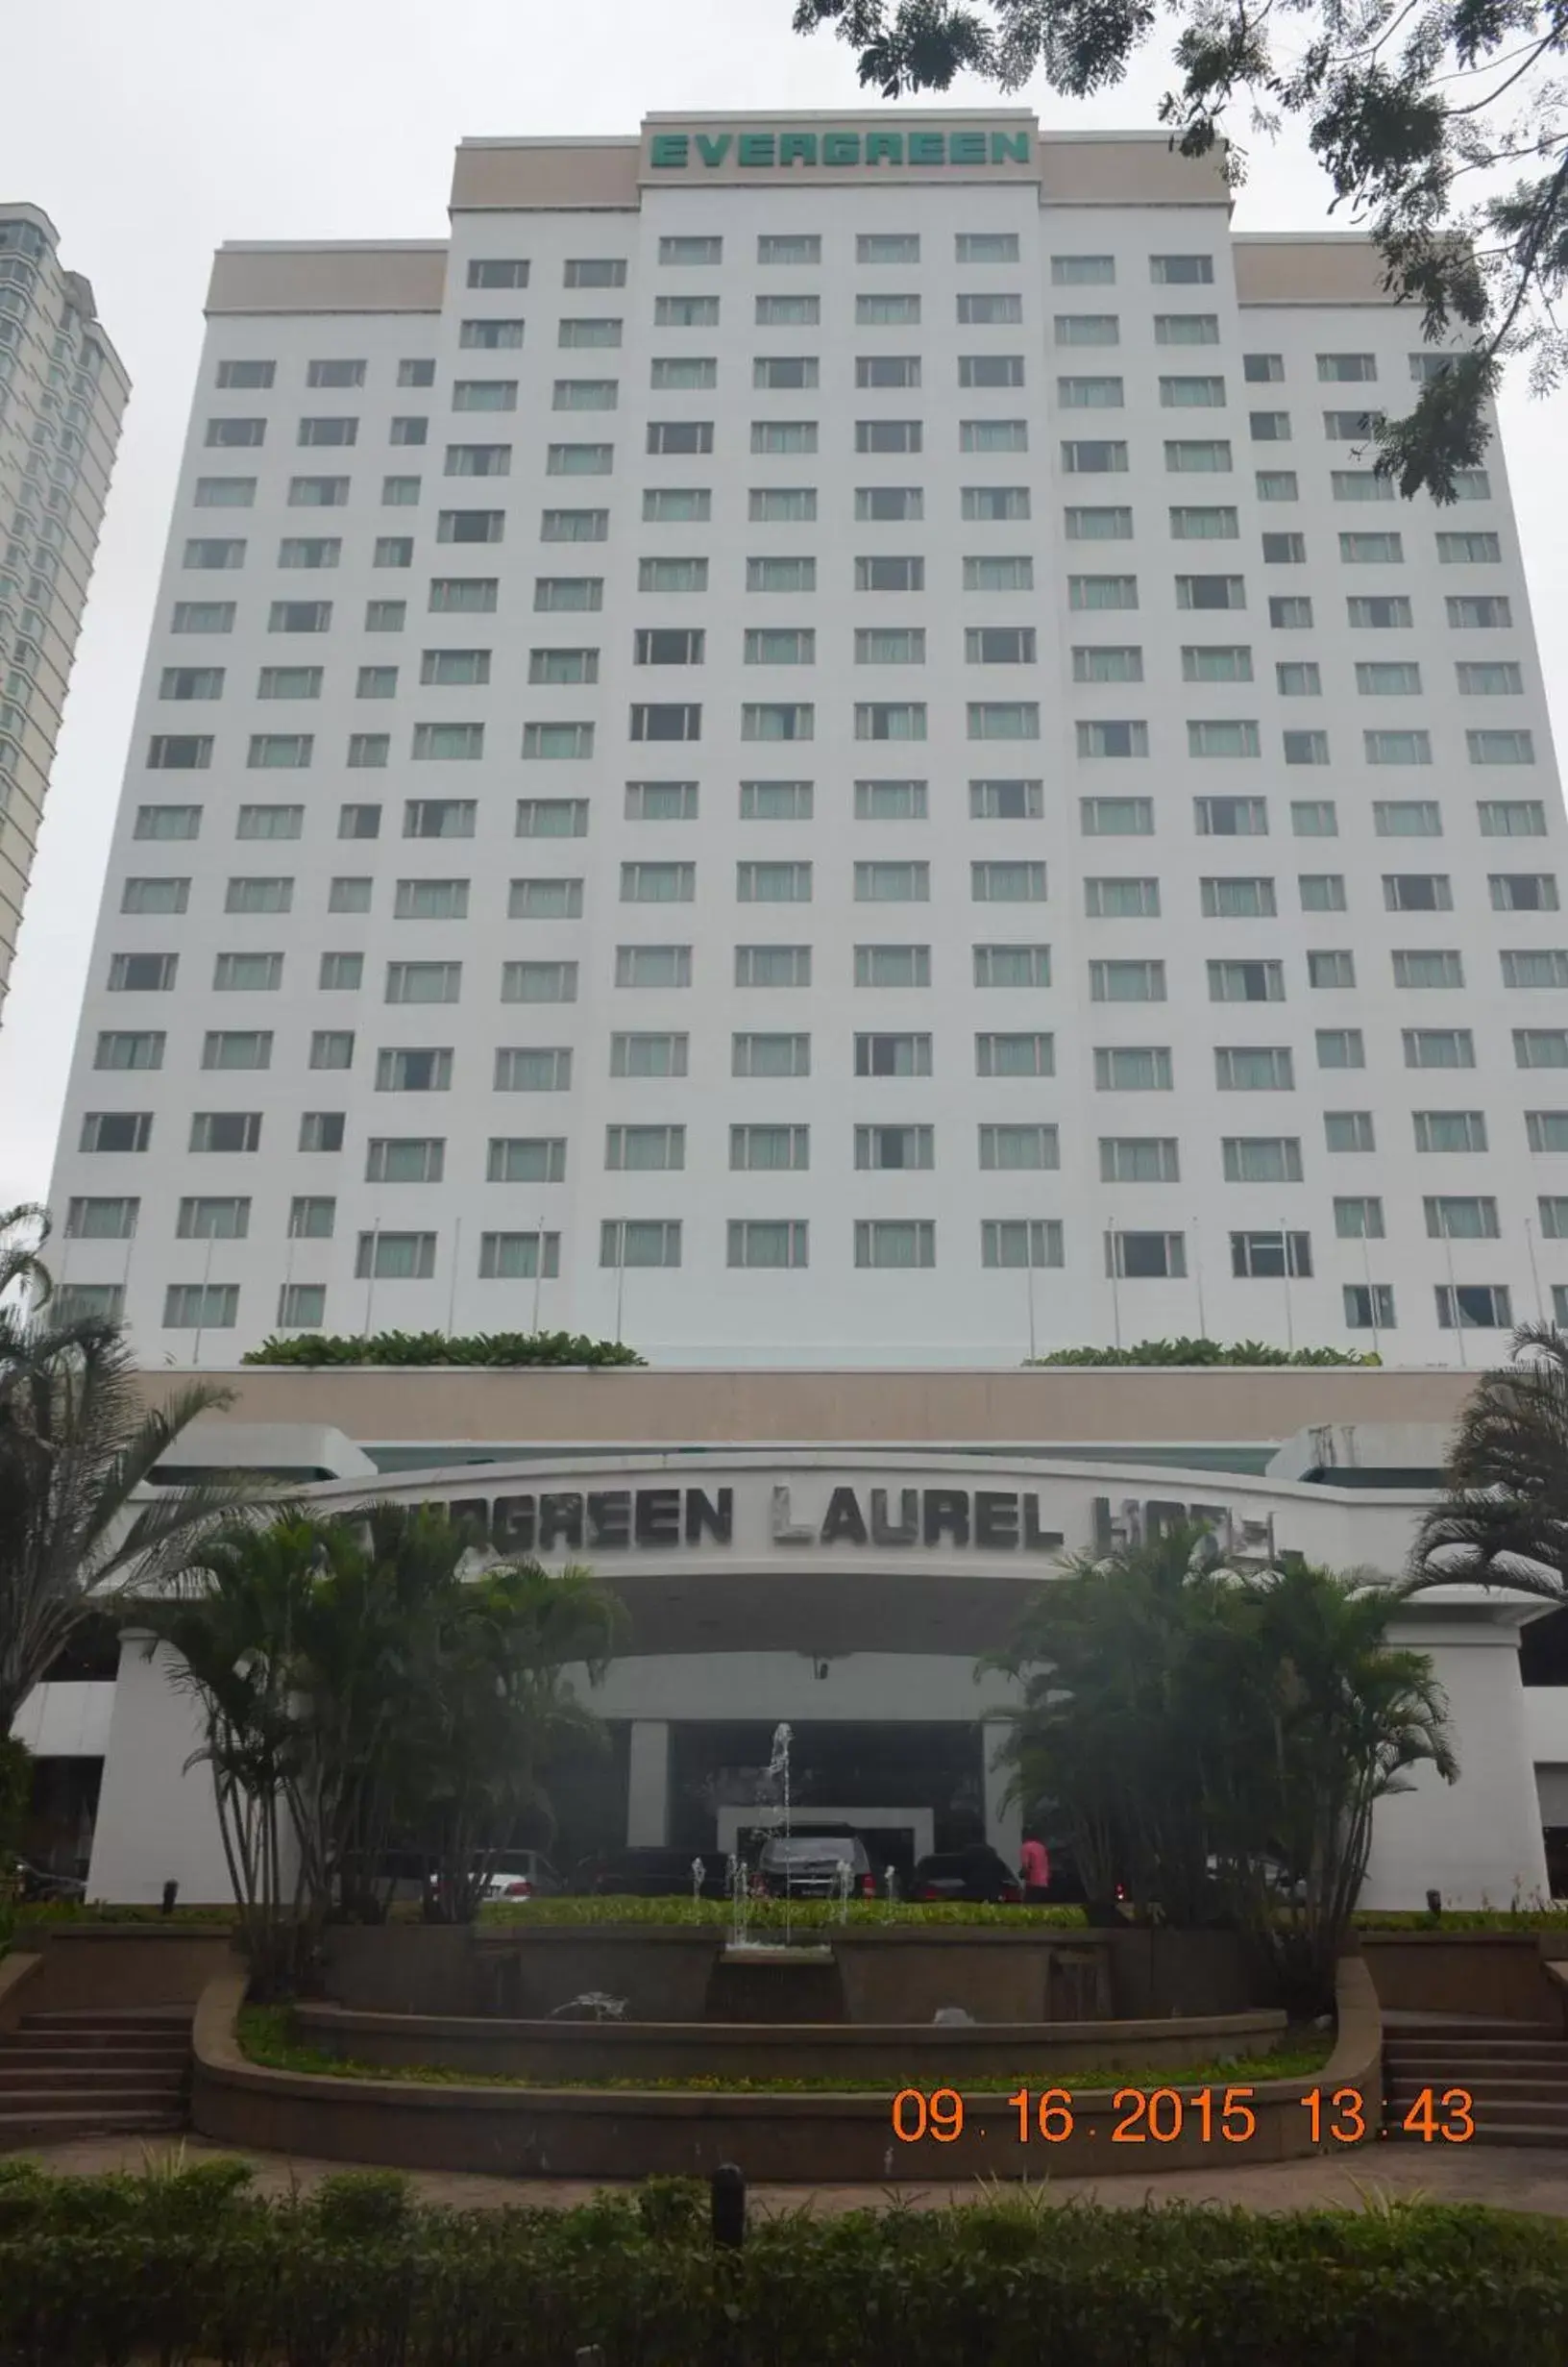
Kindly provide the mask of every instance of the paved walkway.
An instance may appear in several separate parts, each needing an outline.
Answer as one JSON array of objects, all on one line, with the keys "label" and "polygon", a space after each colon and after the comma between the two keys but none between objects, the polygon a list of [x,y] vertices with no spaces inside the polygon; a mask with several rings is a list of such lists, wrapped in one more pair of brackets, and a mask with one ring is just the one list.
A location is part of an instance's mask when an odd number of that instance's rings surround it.
[{"label": "paved walkway", "polygon": [[[1467,2203],[1568,2217],[1568,2149],[1397,2144],[1278,2164],[1094,2180],[1068,2178],[1041,2181],[1037,2188],[1050,2204],[1087,2198],[1116,2208],[1175,2201],[1237,2205],[1261,2212],[1334,2205],[1360,2207],[1372,2192],[1409,2194],[1446,2203]],[[568,2207],[603,2189],[592,2182],[510,2180],[477,2173],[411,2173],[414,2190],[423,2202],[465,2208],[516,2206]],[[985,2199],[993,2189],[984,2182],[959,2185],[778,2186],[753,2188],[753,2204],[760,2208],[843,2210],[882,2207],[894,2201],[924,2209]],[[201,2139],[98,2137],[40,2149],[33,2157],[56,2174],[134,2173],[182,2148],[186,2161],[233,2155]],[[254,2153],[257,2190],[270,2195],[309,2188],[325,2176],[357,2165]]]}]

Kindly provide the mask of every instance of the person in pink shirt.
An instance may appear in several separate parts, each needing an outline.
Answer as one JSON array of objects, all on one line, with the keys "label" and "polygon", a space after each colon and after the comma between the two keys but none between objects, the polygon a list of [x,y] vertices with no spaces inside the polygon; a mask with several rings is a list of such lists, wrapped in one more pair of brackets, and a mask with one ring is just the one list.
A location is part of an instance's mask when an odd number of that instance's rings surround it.
[{"label": "person in pink shirt", "polygon": [[1020,1876],[1023,1886],[1025,1903],[1040,1904],[1044,1902],[1050,1879],[1048,1852],[1038,1837],[1030,1836],[1023,1840],[1020,1856]]}]

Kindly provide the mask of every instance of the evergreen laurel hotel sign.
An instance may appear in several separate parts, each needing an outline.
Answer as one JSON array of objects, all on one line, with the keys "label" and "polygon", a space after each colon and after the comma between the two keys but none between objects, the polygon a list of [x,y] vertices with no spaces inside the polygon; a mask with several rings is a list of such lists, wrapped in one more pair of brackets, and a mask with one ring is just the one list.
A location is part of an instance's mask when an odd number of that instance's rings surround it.
[{"label": "evergreen laurel hotel sign", "polygon": [[1022,126],[1015,129],[930,130],[790,130],[654,133],[649,139],[649,164],[653,171],[730,167],[747,171],[784,168],[989,167],[1031,163],[1034,135]]}]

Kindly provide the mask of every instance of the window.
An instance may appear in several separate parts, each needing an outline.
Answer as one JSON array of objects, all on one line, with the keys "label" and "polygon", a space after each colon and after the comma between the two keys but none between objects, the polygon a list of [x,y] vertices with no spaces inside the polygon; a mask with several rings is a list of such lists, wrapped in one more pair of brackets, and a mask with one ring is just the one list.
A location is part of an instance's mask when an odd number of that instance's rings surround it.
[{"label": "window", "polygon": [[924,1125],[857,1125],[854,1129],[854,1164],[857,1171],[879,1171],[905,1170],[930,1171],[934,1164],[934,1128]]},{"label": "window", "polygon": [[166,1329],[232,1329],[237,1321],[239,1293],[237,1286],[213,1284],[167,1285],[164,1296],[162,1327]]},{"label": "window", "polygon": [[1124,401],[1124,381],[1118,376],[1061,376],[1056,381],[1058,405],[1064,408],[1121,408]]},{"label": "window", "polygon": [[1531,1151],[1539,1153],[1568,1152],[1568,1111],[1527,1112],[1527,1136]]},{"label": "window", "polygon": [[1501,1285],[1439,1285],[1434,1291],[1439,1327],[1450,1329],[1489,1328],[1507,1330],[1512,1328],[1511,1295],[1507,1287]]},{"label": "window", "polygon": [[[288,485],[287,500],[290,506],[332,507],[346,505],[349,500],[350,481],[347,477],[291,477]],[[409,480],[416,489],[410,497],[387,497],[417,500],[418,480]]]},{"label": "window", "polygon": [[1223,1138],[1222,1143],[1222,1169],[1226,1182],[1275,1183],[1299,1182],[1304,1178],[1299,1137]]},{"label": "window", "polygon": [[620,894],[622,902],[652,902],[692,901],[695,896],[695,864],[691,862],[660,861],[633,861],[621,864]]},{"label": "window", "polygon": [[1550,1240],[1568,1239],[1568,1198],[1561,1196],[1542,1196],[1536,1201],[1543,1238]]},{"label": "window", "polygon": [[1385,909],[1398,912],[1426,911],[1447,911],[1453,908],[1451,884],[1447,875],[1385,875],[1383,881]]},{"label": "window", "polygon": [[387,1048],[377,1053],[376,1091],[448,1091],[451,1085],[453,1055],[449,1048]]},{"label": "window", "polygon": [[858,1269],[885,1269],[905,1270],[935,1267],[935,1227],[932,1221],[904,1220],[867,1220],[854,1222],[854,1262]]},{"label": "window", "polygon": [[[1187,726],[1188,755],[1206,758],[1255,757],[1261,752],[1258,726],[1253,722],[1220,721],[1190,721]],[[1213,806],[1261,804],[1262,801],[1234,801],[1218,800],[1199,801]]]},{"label": "window", "polygon": [[184,735],[157,735],[150,739],[147,761],[149,769],[179,770],[209,769],[213,744],[211,736]]},{"label": "window", "polygon": [[1532,1028],[1513,1030],[1513,1048],[1516,1067],[1520,1069],[1568,1068],[1568,1030],[1560,1028]]},{"label": "window", "polygon": [[809,1130],[806,1126],[747,1124],[730,1126],[730,1169],[735,1171],[801,1171],[809,1167]]},{"label": "window", "polygon": [[625,783],[625,813],[626,819],[648,821],[696,820],[698,810],[698,785],[695,782],[670,782],[647,781]]},{"label": "window", "polygon": [[1100,960],[1090,963],[1090,1000],[1097,1002],[1154,1002],[1166,1000],[1164,962],[1156,960]]},{"label": "window", "polygon": [[[1370,502],[1392,501],[1395,490],[1392,479],[1370,469],[1362,470],[1336,470],[1331,472],[1331,495],[1335,502]],[[1403,557],[1399,535],[1358,536],[1341,535],[1341,555],[1348,559],[1367,555],[1343,546],[1364,542],[1393,545],[1378,555],[1397,561]]]},{"label": "window", "polygon": [[927,1034],[856,1034],[854,1041],[854,1073],[858,1076],[924,1076],[932,1073],[932,1038]]},{"label": "window", "polygon": [[1499,596],[1449,597],[1445,601],[1448,625],[1455,629],[1511,629],[1511,607],[1508,599]]},{"label": "window", "polygon": [[1503,911],[1556,911],[1560,907],[1556,878],[1551,875],[1491,875],[1488,880],[1490,902],[1493,909]]},{"label": "window", "polygon": [[486,1180],[493,1182],[560,1182],[566,1177],[566,1144],[564,1138],[491,1138],[487,1148]]},{"label": "window", "polygon": [[218,361],[215,382],[220,389],[270,389],[275,382],[276,363],[269,359],[235,359]]},{"label": "window", "polygon": [[[713,424],[709,422],[654,421],[649,423],[647,431],[647,449],[649,454],[670,456],[684,456],[711,454],[713,450]],[[607,452],[614,448],[600,447],[600,451]]]},{"label": "window", "polygon": [[920,260],[920,241],[918,234],[861,234],[856,240],[856,259],[858,263],[914,264]]},{"label": "window", "polygon": [[[1268,828],[1266,801],[1255,798],[1203,797],[1194,800],[1194,826],[1199,835],[1266,835]],[[1189,746],[1189,753],[1205,753],[1213,752]],[[1189,732],[1195,729],[1207,731],[1217,727],[1188,727]]]},{"label": "window", "polygon": [[818,450],[818,424],[814,421],[752,421],[750,434],[750,451],[754,456],[799,456],[815,454]]},{"label": "window", "polygon": [[1106,1272],[1119,1279],[1183,1278],[1186,1274],[1185,1241],[1181,1233],[1146,1232],[1107,1232],[1105,1236]]},{"label": "window", "polygon": [[565,1047],[510,1047],[496,1050],[493,1082],[496,1091],[527,1092],[553,1092],[570,1090],[572,1082],[572,1051]]},{"label": "window", "polygon": [[246,1197],[188,1197],[180,1199],[177,1217],[176,1237],[182,1239],[244,1239],[248,1237],[251,1201]]},{"label": "window", "polygon": [[197,480],[194,496],[194,505],[200,507],[253,507],[257,480],[251,477],[204,477]]},{"label": "window", "polygon": [[1320,1070],[1365,1068],[1364,1048],[1361,1031],[1356,1028],[1317,1029],[1315,1036],[1316,1064]]},{"label": "window", "polygon": [[1396,532],[1362,533],[1341,532],[1338,537],[1340,558],[1347,563],[1392,564],[1403,561],[1402,537]]},{"label": "window", "polygon": [[931,984],[930,950],[926,946],[885,945],[881,946],[857,946],[854,949],[854,982],[857,988],[924,988]]},{"label": "window", "polygon": [[1260,501],[1282,502],[1293,502],[1299,498],[1299,484],[1295,471],[1255,471],[1255,482],[1257,497]]},{"label": "window", "polygon": [[1282,410],[1254,410],[1249,412],[1249,434],[1252,441],[1283,442],[1292,440],[1291,420],[1288,412]]},{"label": "window", "polygon": [[1293,1056],[1288,1047],[1218,1047],[1214,1052],[1216,1089],[1223,1091],[1293,1091]]},{"label": "window", "polygon": [[1175,1138],[1101,1138],[1098,1146],[1101,1182],[1173,1183],[1180,1181],[1179,1147]]},{"label": "window", "polygon": [[1402,1040],[1405,1064],[1409,1069],[1471,1069],[1475,1067],[1474,1038],[1468,1029],[1447,1028],[1403,1029]]},{"label": "window", "polygon": [[649,488],[645,489],[643,497],[643,520],[653,523],[705,523],[711,521],[711,492],[700,488]]},{"label": "window", "polygon": [[1527,729],[1472,729],[1465,732],[1468,759],[1471,764],[1501,764],[1531,765],[1535,761],[1532,732]]},{"label": "window", "polygon": [[355,1040],[353,1031],[314,1031],[310,1038],[308,1066],[317,1070],[347,1070],[352,1067]]},{"label": "window", "polygon": [[1154,878],[1115,877],[1089,877],[1085,882],[1087,918],[1159,918],[1160,910],[1159,880]]},{"label": "window", "polygon": [[[195,538],[186,541],[184,547],[183,565],[191,570],[222,571],[236,570],[243,567],[247,545],[243,538]],[[189,604],[196,608],[229,606],[229,604]],[[228,627],[189,626],[185,629],[228,629]]]},{"label": "window", "polygon": [[1545,835],[1544,805],[1536,801],[1480,801],[1477,807],[1481,835],[1491,837],[1525,836],[1536,837]]},{"label": "window", "polygon": [[1160,402],[1163,407],[1223,407],[1226,400],[1224,379],[1216,376],[1162,376],[1159,380]]},{"label": "window", "polygon": [[189,879],[184,877],[133,877],[126,880],[122,894],[120,909],[123,913],[145,916],[183,915],[188,904]]},{"label": "window", "polygon": [[131,1239],[135,1236],[140,1204],[137,1197],[79,1197],[69,1200],[64,1234],[65,1239]]},{"label": "window", "polygon": [[[525,725],[522,753],[525,760],[583,760],[593,755],[595,727],[590,723],[555,723]],[[646,736],[675,736],[650,733]],[[645,736],[634,731],[633,736]]]},{"label": "window", "polygon": [[1331,1152],[1354,1153],[1372,1152],[1375,1147],[1374,1121],[1371,1112],[1349,1111],[1325,1113],[1325,1137],[1327,1149]]},{"label": "window", "polygon": [[363,956],[360,952],[327,951],[321,955],[318,982],[323,991],[358,991],[362,983]]},{"label": "window", "polygon": [[1364,696],[1419,696],[1421,689],[1420,670],[1417,663],[1407,661],[1357,662],[1355,670],[1358,693]]},{"label": "window", "polygon": [[283,958],[282,953],[218,953],[214,967],[213,986],[215,991],[277,991],[282,985]]},{"label": "window", "polygon": [[1283,1001],[1285,998],[1283,965],[1276,961],[1212,961],[1207,965],[1210,1000],[1217,1002]]},{"label": "window", "polygon": [[254,1153],[260,1147],[261,1113],[221,1112],[197,1112],[192,1119],[189,1147],[193,1154]]},{"label": "window", "polygon": [[854,815],[856,820],[884,821],[925,820],[928,809],[928,784],[922,780],[857,780],[854,785]]},{"label": "window", "polygon": [[[497,605],[498,582],[496,579],[438,578],[431,581],[429,605],[432,613],[493,612]],[[585,600],[579,603],[561,601],[560,605],[599,605],[598,602]],[[536,584],[535,607],[556,604],[537,598],[540,585]],[[584,584],[597,580],[589,579],[564,579],[576,584]]]},{"label": "window", "polygon": [[587,801],[578,799],[519,799],[515,811],[515,834],[520,837],[582,837],[587,833]]},{"label": "window", "polygon": [[[514,380],[489,380],[470,379],[454,381],[453,391],[453,407],[455,412],[514,411],[517,407],[518,381]],[[618,324],[576,324],[580,326],[618,326]],[[562,322],[563,333],[571,324]]]},{"label": "window", "polygon": [[153,1123],[152,1114],[126,1112],[98,1113],[88,1112],[84,1117],[79,1148],[86,1154],[138,1153],[149,1147]]},{"label": "window", "polygon": [[[748,517],[752,523],[812,523],[818,518],[816,488],[751,488],[748,497]],[[747,588],[762,588],[752,586],[748,580]]]},{"label": "window", "polygon": [[[685,945],[649,945],[645,946],[621,946],[616,949],[615,982],[618,988],[644,990],[675,989],[689,987],[692,981],[692,948]],[[575,999],[576,969],[575,965],[533,965],[540,970],[571,969],[573,994],[539,997],[546,999]],[[503,982],[503,999],[508,999]],[[511,999],[527,999],[527,995]]]},{"label": "window", "polygon": [[688,1036],[684,1033],[612,1033],[611,1042],[610,1073],[613,1078],[686,1076],[688,1070]]},{"label": "window", "polygon": [[1460,695],[1473,696],[1517,695],[1523,692],[1522,669],[1517,661],[1496,660],[1492,661],[1458,661],[1455,670]]},{"label": "window", "polygon": [[740,945],[735,948],[734,984],[743,988],[807,988],[812,983],[812,949],[808,947],[782,945]]},{"label": "window", "polygon": [[1396,950],[1392,955],[1393,980],[1396,988],[1433,989],[1463,988],[1462,958],[1457,950]]},{"label": "window", "polygon": [[406,1233],[380,1231],[361,1232],[357,1237],[355,1270],[355,1279],[430,1279],[434,1274],[436,1236],[430,1232]]},{"label": "window", "polygon": [[1164,1047],[1098,1047],[1093,1053],[1094,1086],[1097,1091],[1117,1092],[1170,1091],[1173,1083],[1171,1051]]},{"label": "window", "polygon": [[386,970],[385,1001],[395,1004],[455,1003],[460,997],[461,964],[456,962],[403,961],[389,963]]},{"label": "window", "polygon": [[626,264],[625,259],[568,259],[564,264],[563,283],[567,287],[598,286],[621,286],[626,284]]},{"label": "window", "polygon": [[1148,753],[1148,729],[1146,724],[1139,722],[1079,722],[1075,727],[1076,750],[1080,758],[1094,759],[1124,757],[1146,757]]},{"label": "window", "polygon": [[[1068,540],[1110,539],[1130,539],[1133,531],[1132,509],[1120,506],[1070,506],[1064,511],[1065,532]],[[966,493],[966,517],[996,517],[1009,514],[997,508],[968,507],[969,496]],[[976,489],[975,498],[977,504],[985,495],[985,489]],[[1023,509],[1017,514],[1028,515],[1026,494]]]},{"label": "window", "polygon": [[[747,629],[744,638],[744,661],[748,664],[814,664],[816,654],[816,635],[811,629],[767,628]],[[923,662],[923,638],[922,634],[919,657],[906,648],[904,636],[899,638],[899,654],[887,662]],[[856,662],[866,662],[860,650],[864,635],[856,633]]]},{"label": "window", "polygon": [[981,1171],[1055,1171],[1060,1164],[1057,1127],[1048,1123],[983,1124],[979,1129],[979,1165]]},{"label": "window", "polygon": [[1263,533],[1262,538],[1263,561],[1269,564],[1288,564],[1305,563],[1306,557],[1305,536],[1295,532]]},{"label": "window", "polygon": [[817,357],[758,357],[753,359],[752,385],[760,390],[794,391],[815,388],[819,383],[819,364]]},{"label": "window", "polygon": [[227,886],[224,909],[229,913],[253,914],[285,913],[291,910],[294,881],[286,877],[231,877]]},{"label": "window", "polygon": [[639,561],[638,590],[642,592],[695,593],[707,590],[708,563],[705,558],[658,559],[645,558]]},{"label": "window", "polygon": [[577,994],[577,963],[571,961],[509,961],[502,964],[501,999],[502,1002],[530,1003],[576,1001]]},{"label": "window", "polygon": [[977,945],[972,948],[973,982],[979,988],[1048,989],[1051,977],[1049,947],[1041,945],[1006,944],[1002,945]]},{"label": "window", "polygon": [[110,1031],[98,1033],[93,1068],[102,1071],[155,1071],[162,1068],[166,1037],[163,1031]]},{"label": "window", "polygon": [[1497,1205],[1494,1198],[1477,1196],[1425,1196],[1423,1203],[1426,1230],[1429,1237],[1438,1239],[1496,1239],[1499,1235]]},{"label": "window", "polygon": [[1261,1232],[1233,1232],[1230,1238],[1233,1277],[1257,1279],[1310,1278],[1312,1273],[1310,1235],[1298,1232],[1264,1231]]},{"label": "window", "polygon": [[855,587],[858,591],[923,591],[925,582],[923,557],[888,556],[884,557],[857,557],[855,561]]},{"label": "window", "polygon": [[748,781],[740,783],[739,810],[741,820],[810,820],[813,812],[813,783],[798,781]]},{"label": "window", "polygon": [[1484,1153],[1488,1147],[1484,1115],[1477,1111],[1419,1111],[1412,1113],[1415,1149],[1421,1153]]},{"label": "window", "polygon": [[777,1220],[731,1220],[727,1226],[727,1264],[733,1268],[783,1269],[804,1267],[808,1261],[808,1226],[805,1222]]},{"label": "window", "polygon": [[1348,950],[1330,951],[1309,951],[1307,958],[1309,986],[1313,989],[1355,988],[1354,955]]},{"label": "window", "polygon": [[[875,523],[920,522],[923,517],[923,493],[920,487],[881,486],[856,488],[854,513],[856,521]],[[1026,497],[1022,514],[1027,514]]]},{"label": "window", "polygon": [[1114,346],[1119,343],[1119,327],[1116,315],[1100,313],[1060,314],[1054,316],[1054,341],[1060,347]]},{"label": "window", "polygon": [[743,902],[802,902],[812,900],[812,867],[809,862],[742,861],[736,867],[736,900]]},{"label": "window", "polygon": [[810,1073],[810,1036],[803,1033],[737,1033],[732,1036],[732,1073],[737,1076],[775,1078],[804,1076]]},{"label": "window", "polygon": [[238,840],[287,840],[300,838],[303,830],[304,807],[299,805],[243,804],[238,808],[235,835]]},{"label": "window", "polygon": [[239,417],[220,417],[208,420],[205,442],[208,448],[232,449],[259,447],[265,442],[266,423],[263,419]]},{"label": "window", "polygon": [[[747,561],[746,588],[747,592],[794,593],[812,592],[816,587],[816,560],[809,557],[789,557],[785,558],[751,558]],[[706,562],[698,562],[704,570],[702,583],[693,588],[705,588]]]},{"label": "window", "polygon": [[[608,514],[607,510],[546,508],[541,515],[540,540],[547,542],[569,543],[603,542],[608,536]],[[460,520],[473,522],[470,530],[438,536],[438,540],[500,541],[502,513],[444,513]],[[498,529],[493,532],[484,530],[492,518]]]},{"label": "window", "polygon": [[1438,837],[1442,834],[1440,808],[1434,801],[1425,800],[1374,801],[1373,811],[1375,829],[1379,836]]},{"label": "window", "polygon": [[855,451],[861,454],[913,454],[922,451],[922,423],[917,420],[877,419],[856,421],[855,426]]}]

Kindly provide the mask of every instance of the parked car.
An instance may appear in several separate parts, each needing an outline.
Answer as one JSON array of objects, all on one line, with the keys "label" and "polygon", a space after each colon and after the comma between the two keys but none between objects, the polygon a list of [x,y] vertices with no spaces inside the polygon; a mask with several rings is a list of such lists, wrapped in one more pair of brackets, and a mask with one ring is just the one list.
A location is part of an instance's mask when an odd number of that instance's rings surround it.
[{"label": "parked car", "polygon": [[559,1895],[566,1886],[548,1859],[536,1851],[509,1852],[492,1870],[482,1894],[482,1903],[525,1900],[531,1897]]},{"label": "parked car", "polygon": [[698,1852],[668,1847],[631,1847],[580,1869],[576,1886],[594,1896],[689,1896],[693,1893],[693,1858],[700,1856],[703,1865],[701,1895],[712,1899],[728,1895],[725,1858],[717,1848]]},{"label": "parked car", "polygon": [[918,1902],[964,1901],[1016,1905],[1021,1902],[1022,1892],[1017,1877],[994,1849],[985,1844],[975,1844],[956,1852],[932,1854],[919,1861],[913,1870],[908,1896]]},{"label": "parked car", "polygon": [[758,1863],[758,1885],[765,1896],[821,1897],[829,1898],[839,1895],[841,1864],[848,1863],[850,1894],[870,1898],[877,1896],[877,1885],[864,1842],[854,1834],[841,1831],[772,1836],[763,1845]]}]

